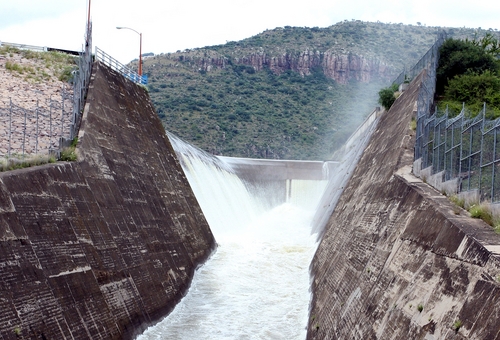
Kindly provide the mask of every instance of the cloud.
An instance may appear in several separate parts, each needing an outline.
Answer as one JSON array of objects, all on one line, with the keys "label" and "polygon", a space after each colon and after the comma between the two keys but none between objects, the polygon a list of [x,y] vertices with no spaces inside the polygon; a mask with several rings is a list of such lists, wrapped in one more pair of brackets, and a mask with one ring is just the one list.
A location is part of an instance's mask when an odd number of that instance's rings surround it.
[{"label": "cloud", "polygon": [[86,9],[86,3],[81,0],[77,1],[57,0],[18,0],[14,1],[4,1],[0,2],[0,30],[10,26],[23,24],[35,20],[56,18],[68,12],[81,8]]},{"label": "cloud", "polygon": [[[403,2],[399,0],[383,0],[375,2],[366,0],[350,0],[348,5],[341,0],[310,0],[302,5],[283,0],[216,0],[212,1],[198,0],[169,2],[160,0],[101,0],[91,2],[91,12],[93,23],[93,43],[125,64],[139,55],[139,37],[131,31],[117,30],[116,26],[130,27],[143,33],[143,52],[164,53],[240,40],[257,34],[265,30],[285,26],[327,27],[341,21],[354,19],[409,24],[420,22],[429,26],[437,26],[497,28],[498,22],[496,17],[500,10],[500,3],[489,3],[485,0],[476,0],[472,3],[467,2],[424,0],[418,2]],[[15,0],[0,3],[0,40],[6,41],[78,50],[83,42],[88,0]]]}]

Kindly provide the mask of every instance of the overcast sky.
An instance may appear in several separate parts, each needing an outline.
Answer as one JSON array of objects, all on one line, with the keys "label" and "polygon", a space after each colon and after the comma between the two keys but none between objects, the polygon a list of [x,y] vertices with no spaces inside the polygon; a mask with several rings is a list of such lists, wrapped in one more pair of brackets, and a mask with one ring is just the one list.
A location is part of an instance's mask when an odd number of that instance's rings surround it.
[{"label": "overcast sky", "polygon": [[[163,53],[236,41],[255,35],[267,29],[286,26],[326,27],[345,20],[379,21],[389,23],[415,24],[419,22],[428,26],[475,27],[500,29],[500,2],[485,0],[465,1],[437,0],[404,1],[390,0],[310,0],[306,1],[274,0],[193,0],[189,1],[147,0],[91,0],[91,16],[93,24],[93,44],[125,64],[139,55],[139,35],[129,30],[116,30],[117,26],[129,27],[143,33],[143,52]],[[75,50],[82,50],[89,0],[0,0],[0,41]]]}]

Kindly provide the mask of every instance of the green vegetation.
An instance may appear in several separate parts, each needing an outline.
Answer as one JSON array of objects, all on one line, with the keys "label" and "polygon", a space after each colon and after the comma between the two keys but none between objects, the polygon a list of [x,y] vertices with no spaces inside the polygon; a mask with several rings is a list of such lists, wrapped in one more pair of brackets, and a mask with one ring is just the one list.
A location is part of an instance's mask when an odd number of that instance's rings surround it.
[{"label": "green vegetation", "polygon": [[396,93],[398,90],[398,84],[394,84],[390,86],[383,89],[379,91],[379,104],[381,104],[388,111],[395,101],[397,97],[396,98]]},{"label": "green vegetation", "polygon": [[21,334],[21,328],[19,327],[15,327],[14,329],[14,333],[16,336],[20,336]]},{"label": "green vegetation", "polygon": [[78,142],[78,138],[76,136],[72,141],[69,147],[63,148],[60,153],[59,160],[62,161],[77,161],[76,146]]},{"label": "green vegetation", "polygon": [[422,312],[424,307],[422,306],[424,305],[420,304],[417,306],[417,310],[421,313]]},{"label": "green vegetation", "polygon": [[454,195],[449,197],[450,201],[456,205],[461,208],[465,208],[465,199],[458,197],[460,196]]},{"label": "green vegetation", "polygon": [[50,163],[56,162],[56,157],[49,155],[11,155],[11,157],[5,157],[0,159],[0,172],[8,171],[13,170],[25,168]]},{"label": "green vegetation", "polygon": [[462,326],[463,325],[461,320],[456,320],[453,324],[453,328],[457,333],[458,331]]},{"label": "green vegetation", "polygon": [[415,117],[412,117],[411,121],[410,122],[410,128],[412,131],[416,131],[417,125],[417,121]]},{"label": "green vegetation", "polygon": [[440,58],[437,73],[436,93],[439,101],[438,106],[441,110],[448,108],[452,116],[460,112],[464,104],[472,116],[478,115],[485,102],[489,109],[488,114],[491,119],[500,117],[500,63],[498,59],[499,44],[498,39],[488,32],[482,39],[465,40],[447,39],[440,49]]},{"label": "green vegetation", "polygon": [[[341,22],[327,28],[284,27],[268,30],[249,38],[220,45],[159,55],[145,59],[143,71],[149,76],[149,93],[158,114],[167,129],[181,138],[207,151],[219,155],[262,158],[314,159],[321,160],[330,159],[334,151],[340,147],[350,134],[377,105],[379,89],[387,86],[404,69],[412,66],[435,42],[438,28],[397,24],[372,23],[353,20]],[[449,36],[473,37],[475,30],[463,29],[448,29]],[[339,65],[345,65],[346,61],[359,66],[360,71],[335,69]],[[340,84],[331,78],[347,79]],[[336,61],[331,58],[344,58]]]},{"label": "green vegetation", "polygon": [[[0,55],[6,56],[7,60],[5,65],[6,69],[15,74],[22,76],[27,80],[35,82],[52,81],[57,80],[70,82],[72,78],[72,72],[76,67],[76,60],[74,56],[59,52],[54,51],[46,52],[39,52],[19,49],[8,46],[2,46],[0,49]],[[42,61],[43,67],[38,67],[27,65],[23,65],[16,60],[12,60],[16,55],[26,59],[34,59]]]},{"label": "green vegetation", "polygon": [[492,213],[488,206],[485,204],[480,204],[476,205],[472,205],[469,209],[469,212],[471,216],[471,217],[476,218],[482,219],[484,221],[488,224],[492,226],[493,226],[493,218]]},{"label": "green vegetation", "polygon": [[[214,72],[192,76],[185,74],[178,80],[184,80],[185,84],[171,82],[166,85],[153,82],[149,85],[150,93],[158,113],[168,130],[212,153],[237,156],[273,158],[324,159],[333,153],[335,145],[340,145],[375,106],[374,90],[380,84],[366,84],[353,82],[345,85],[341,85],[317,72],[309,75],[302,76],[295,72],[287,71],[279,75],[274,74],[268,70],[255,71],[250,67],[243,69],[239,64]],[[368,93],[365,103],[357,101],[357,97],[364,93]]]},{"label": "green vegetation", "polygon": [[[0,172],[21,169],[29,167],[41,165],[49,163],[56,163],[56,157],[52,155],[42,154],[28,154],[22,155],[14,154],[9,157],[0,158]],[[61,150],[61,152],[58,161],[77,161],[76,147],[78,140],[76,136],[72,142],[70,146]]]},{"label": "green vegetation", "polygon": [[[492,209],[492,205],[488,202],[481,202],[480,204],[478,198],[467,201],[462,197],[456,196],[458,195],[454,195],[449,197],[450,201],[460,208],[467,210],[472,218],[476,218],[481,219],[492,227],[496,233],[500,233],[500,213],[498,210]],[[455,214],[460,214],[460,211],[456,210]]]}]

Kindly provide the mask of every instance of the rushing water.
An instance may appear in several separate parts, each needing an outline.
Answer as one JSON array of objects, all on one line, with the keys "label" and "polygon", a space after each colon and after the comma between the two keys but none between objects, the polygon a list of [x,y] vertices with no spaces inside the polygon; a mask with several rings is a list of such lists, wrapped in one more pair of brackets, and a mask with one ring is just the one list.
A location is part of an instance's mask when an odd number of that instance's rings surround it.
[{"label": "rushing water", "polygon": [[310,297],[310,285],[309,266],[316,247],[317,232],[321,232],[368,141],[378,119],[374,112],[345,144],[333,170],[324,163],[324,180],[286,180],[286,202],[276,204],[280,199],[264,197],[273,193],[269,190],[263,190],[264,194],[259,194],[257,190],[248,191],[245,185],[232,170],[231,165],[218,158],[197,149],[169,134],[170,139],[178,155],[189,182],[196,196],[218,244],[217,251],[195,274],[188,293],[169,316],[154,326],[147,329],[138,339],[305,339]]},{"label": "rushing water", "polygon": [[304,181],[296,180],[287,182],[288,201],[271,208],[264,203],[269,201],[249,193],[241,180],[230,171],[230,166],[213,157],[191,150],[181,156],[184,169],[218,244],[217,250],[205,264],[197,270],[188,293],[169,316],[156,325],[148,329],[137,339],[305,339],[309,304],[311,296],[309,289],[310,284],[309,267],[316,245],[316,236],[311,233],[311,222],[318,202],[326,185],[326,181]]}]

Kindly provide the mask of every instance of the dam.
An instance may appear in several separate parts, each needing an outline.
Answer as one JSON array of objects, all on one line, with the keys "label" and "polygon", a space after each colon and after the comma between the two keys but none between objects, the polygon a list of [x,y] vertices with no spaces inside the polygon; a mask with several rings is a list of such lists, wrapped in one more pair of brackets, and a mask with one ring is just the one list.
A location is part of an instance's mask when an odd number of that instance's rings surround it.
[{"label": "dam", "polygon": [[[238,338],[261,339],[305,339],[309,304],[311,297],[309,288],[310,284],[309,266],[317,244],[319,228],[313,228],[313,222],[322,198],[328,188],[338,188],[346,178],[339,172],[348,168],[345,163],[351,163],[356,159],[350,152],[349,162],[333,161],[321,162],[281,161],[214,157],[188,144],[169,134],[170,139],[217,242],[217,251],[195,274],[191,287],[187,295],[168,317],[149,329],[137,339],[190,339],[194,336],[198,339],[231,339]],[[368,138],[353,141],[357,151]],[[372,123],[369,119],[365,129],[369,130]]]},{"label": "dam", "polygon": [[[77,144],[78,160],[0,173],[0,334],[3,339],[107,339],[162,338],[162,323],[166,321],[170,338],[195,338],[203,334],[212,339],[234,338],[241,330],[241,338],[374,339],[500,339],[500,252],[498,236],[483,222],[455,209],[448,199],[411,174],[414,135],[409,127],[421,87],[423,74],[416,78],[388,112],[373,116],[377,124],[368,124],[334,162],[296,163],[220,158],[201,153],[168,138],[144,90],[99,62],[95,62]],[[239,300],[242,304],[230,312],[223,306],[218,314],[215,301]],[[241,327],[231,328],[240,321],[228,321],[240,312],[251,315]],[[270,290],[278,281],[289,282],[290,289]],[[235,274],[239,266],[249,270],[240,282]],[[283,272],[285,261],[292,259],[293,274]],[[274,263],[267,260],[282,253],[287,254]],[[247,284],[257,277],[257,288]],[[262,289],[264,296],[249,294]],[[260,262],[265,268],[250,268]],[[233,260],[216,267],[218,261]],[[267,314],[276,306],[277,314]]]}]

